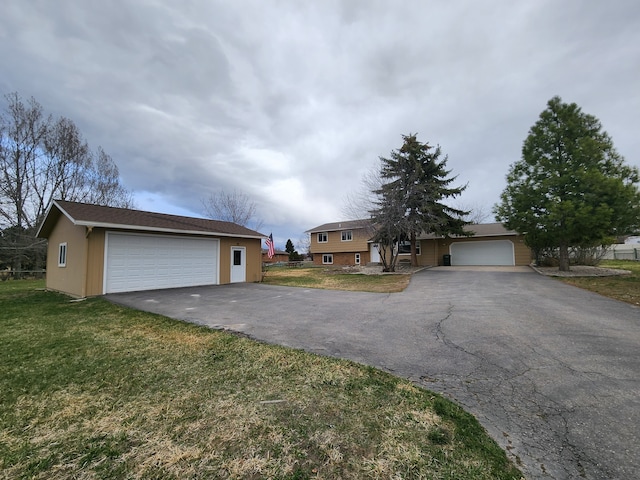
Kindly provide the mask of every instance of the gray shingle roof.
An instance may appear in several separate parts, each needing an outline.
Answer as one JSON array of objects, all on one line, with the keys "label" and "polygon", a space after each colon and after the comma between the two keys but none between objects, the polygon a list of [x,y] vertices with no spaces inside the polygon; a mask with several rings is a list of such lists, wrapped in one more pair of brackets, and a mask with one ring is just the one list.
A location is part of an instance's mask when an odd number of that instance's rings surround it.
[{"label": "gray shingle roof", "polygon": [[[517,235],[517,232],[508,229],[501,223],[488,223],[486,224],[476,224],[466,225],[464,228],[465,231],[470,231],[474,233],[473,237],[487,237],[494,236],[513,235]],[[431,234],[423,234],[418,237],[421,239],[425,239],[442,238]]]},{"label": "gray shingle roof", "polygon": [[358,220],[354,220],[344,221],[339,222],[327,223],[311,229],[305,233],[309,233],[335,231],[348,230],[362,228],[369,228],[372,224],[371,219],[362,219]]},{"label": "gray shingle roof", "polygon": [[[473,224],[463,227],[467,231],[475,232],[473,237],[485,237],[509,235],[517,235],[516,231],[506,229],[502,223],[489,223],[485,224]],[[363,219],[361,220],[356,220],[328,223],[310,229],[305,233],[310,233],[336,231],[347,230],[361,228],[368,228],[372,226],[372,221],[369,219]],[[430,233],[428,234],[424,233],[419,236],[420,239],[432,239],[440,237]]]},{"label": "gray shingle roof", "polygon": [[74,224],[93,227],[115,228],[129,230],[187,233],[210,235],[232,236],[254,238],[265,238],[263,234],[231,222],[173,215],[136,210],[65,201],[55,200],[50,207],[45,218],[38,232],[38,237],[47,237],[61,213],[66,215]]}]

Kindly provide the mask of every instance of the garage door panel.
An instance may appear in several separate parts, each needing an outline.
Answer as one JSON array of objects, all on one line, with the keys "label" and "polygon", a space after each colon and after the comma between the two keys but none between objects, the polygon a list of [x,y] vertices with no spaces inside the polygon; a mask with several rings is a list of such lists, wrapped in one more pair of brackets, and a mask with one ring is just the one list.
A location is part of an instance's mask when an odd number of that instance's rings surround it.
[{"label": "garage door panel", "polygon": [[179,237],[153,235],[110,233],[108,234],[105,266],[105,292],[108,293],[214,284],[218,284],[218,240],[207,238]]},{"label": "garage door panel", "polygon": [[495,240],[490,241],[456,242],[452,243],[450,248],[451,256],[451,263],[455,266],[470,265],[485,266],[483,265],[508,266],[515,266],[514,246],[512,242],[508,240]]}]

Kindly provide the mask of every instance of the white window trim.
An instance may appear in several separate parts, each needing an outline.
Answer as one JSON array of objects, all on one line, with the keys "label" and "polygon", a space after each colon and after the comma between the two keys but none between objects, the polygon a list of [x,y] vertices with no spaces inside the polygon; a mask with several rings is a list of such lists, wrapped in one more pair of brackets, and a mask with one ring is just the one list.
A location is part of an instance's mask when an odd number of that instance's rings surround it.
[{"label": "white window trim", "polygon": [[[352,230],[343,230],[345,231],[341,231],[341,241],[344,242],[348,241],[352,241],[353,237],[353,235]],[[348,234],[348,238],[344,238],[346,237],[346,234]]]},{"label": "white window trim", "polygon": [[360,253],[356,253],[355,256],[355,263],[356,265],[360,265],[361,261],[361,257]]},{"label": "white window trim", "polygon": [[[323,254],[322,259],[322,263],[325,264],[333,264],[333,254]],[[325,261],[327,259],[330,261]]]},{"label": "white window trim", "polygon": [[61,267],[66,267],[67,253],[67,242],[64,242],[59,244],[58,257],[58,266]]},{"label": "white window trim", "polygon": [[[328,241],[328,233],[326,232],[319,232],[317,235],[317,242],[320,243],[327,243]],[[321,236],[325,237],[324,238],[324,240],[321,240]]]}]

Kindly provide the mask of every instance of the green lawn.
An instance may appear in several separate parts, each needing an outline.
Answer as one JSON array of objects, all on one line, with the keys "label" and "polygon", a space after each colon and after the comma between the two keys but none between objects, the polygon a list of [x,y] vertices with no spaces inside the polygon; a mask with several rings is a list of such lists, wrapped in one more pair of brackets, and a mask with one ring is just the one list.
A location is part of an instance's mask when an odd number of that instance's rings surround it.
[{"label": "green lawn", "polygon": [[376,369],[257,342],[242,337],[116,306],[98,298],[75,302],[62,295],[40,290],[42,282],[0,281],[0,479],[134,478],[153,479],[247,478],[300,479],[424,478],[443,479],[519,479],[521,475],[473,417],[443,398]]},{"label": "green lawn", "polygon": [[288,267],[272,266],[267,269],[263,279],[263,283],[278,285],[338,290],[361,291],[379,293],[388,293],[399,292],[405,289],[409,283],[411,276],[407,274],[379,275],[371,275],[348,273],[343,273],[341,269],[318,267]]},{"label": "green lawn", "polygon": [[640,262],[631,260],[606,260],[601,262],[599,266],[607,268],[616,268],[631,271],[631,275],[600,277],[560,277],[562,281],[612,298],[636,305],[640,305]]}]

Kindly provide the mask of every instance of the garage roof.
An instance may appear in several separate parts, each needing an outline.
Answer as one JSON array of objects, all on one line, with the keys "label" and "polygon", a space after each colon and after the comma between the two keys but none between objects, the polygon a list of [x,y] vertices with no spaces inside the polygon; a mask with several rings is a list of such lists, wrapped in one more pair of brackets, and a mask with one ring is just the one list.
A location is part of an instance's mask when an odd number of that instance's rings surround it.
[{"label": "garage roof", "polygon": [[74,225],[140,231],[192,234],[214,236],[228,236],[246,238],[267,238],[263,234],[231,222],[173,215],[121,208],[58,200],[54,200],[48,209],[44,219],[38,231],[37,236],[43,238],[48,237],[60,215],[65,215]]}]

